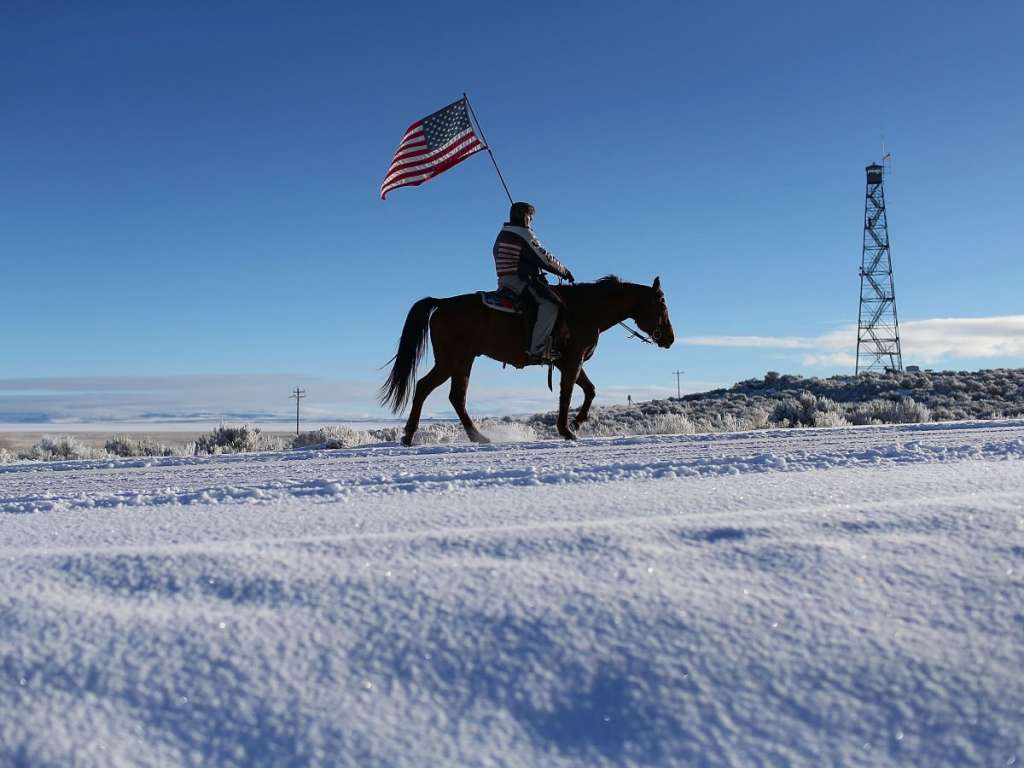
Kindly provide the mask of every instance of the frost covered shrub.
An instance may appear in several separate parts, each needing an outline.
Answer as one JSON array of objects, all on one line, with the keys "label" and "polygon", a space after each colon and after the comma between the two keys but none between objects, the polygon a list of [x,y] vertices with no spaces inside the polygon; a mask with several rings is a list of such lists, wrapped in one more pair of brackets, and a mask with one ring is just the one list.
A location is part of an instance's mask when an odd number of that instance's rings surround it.
[{"label": "frost covered shrub", "polygon": [[831,398],[815,396],[812,392],[804,390],[797,398],[787,397],[776,404],[769,418],[770,421],[780,426],[796,427],[801,426],[820,426],[841,416],[839,407]]},{"label": "frost covered shrub", "polygon": [[421,441],[414,441],[418,444],[445,444],[468,439],[461,423],[432,423],[422,430],[422,437],[418,433],[417,437],[421,437]]},{"label": "frost covered shrub", "polygon": [[851,423],[858,426],[869,425],[877,425],[885,423],[882,419],[891,414],[891,403],[887,401],[873,400],[873,401],[855,406],[849,413],[849,418]]},{"label": "frost covered shrub", "polygon": [[133,438],[127,435],[117,435],[106,441],[104,448],[107,453],[120,457],[165,456],[181,455],[186,452],[182,450],[177,450],[145,436],[138,438]]},{"label": "frost covered shrub", "polygon": [[850,422],[846,418],[846,417],[837,411],[820,411],[815,414],[813,425],[815,427],[839,427],[850,426]]},{"label": "frost covered shrub", "polygon": [[915,402],[914,398],[908,397],[902,397],[898,403],[896,413],[896,423],[922,423],[931,421],[931,414],[929,408],[924,404]]},{"label": "frost covered shrub", "polygon": [[[687,408],[674,401],[675,411],[661,412],[645,403],[643,409],[604,408],[598,407],[591,412],[589,419],[580,426],[579,435],[593,437],[613,437],[637,435],[676,434],[693,434],[742,431],[767,428],[768,424],[768,412],[760,408],[749,408],[739,409],[735,412],[721,412],[711,413],[704,417],[695,417]],[[537,437],[558,438],[554,425],[555,414],[545,414],[533,417],[529,423]]]},{"label": "frost covered shrub", "polygon": [[725,413],[723,414],[718,414],[709,421],[704,421],[698,422],[699,429],[694,431],[707,432],[731,432],[744,431],[747,427],[747,422],[733,413]]},{"label": "frost covered shrub", "polygon": [[[367,445],[399,442],[404,434],[404,426],[390,426],[364,430],[355,429],[344,425],[336,425],[301,433],[291,441],[292,448],[319,447],[330,449],[349,448]],[[537,439],[533,430],[527,425],[509,418],[499,419],[484,418],[476,425],[486,436],[501,442]],[[460,423],[435,422],[423,425],[414,436],[414,445],[429,445],[468,442],[468,437]]]},{"label": "frost covered shrub", "polygon": [[894,424],[927,422],[931,420],[931,415],[928,408],[909,397],[904,397],[897,401],[885,400],[875,400],[855,406],[850,413],[850,421],[855,425],[878,424]]},{"label": "frost covered shrub", "polygon": [[[423,425],[416,433],[413,441],[414,445],[428,445],[445,444],[457,442],[469,442],[461,423],[436,422]],[[394,426],[368,430],[369,435],[377,442],[398,442],[404,434],[404,426]],[[483,432],[484,419],[478,426]]]},{"label": "frost covered shrub", "polygon": [[770,427],[770,415],[768,411],[759,407],[753,407],[747,411],[744,418],[746,426],[742,426],[741,430],[748,430],[765,429]]},{"label": "frost covered shrub", "polygon": [[630,430],[629,434],[692,434],[695,430],[693,422],[684,414],[659,413],[639,422]]},{"label": "frost covered shrub", "polygon": [[770,421],[781,426],[797,426],[804,425],[807,414],[801,402],[795,398],[791,397],[787,397],[776,404],[770,416]]},{"label": "frost covered shrub", "polygon": [[662,414],[655,415],[652,419],[641,422],[639,430],[632,434],[693,434],[696,430],[692,421],[684,414]]},{"label": "frost covered shrub", "polygon": [[[469,441],[460,423],[448,423],[440,422],[427,424],[418,430],[413,441],[414,445],[428,445],[445,444],[462,441]],[[370,430],[370,434],[386,442],[398,442],[404,434],[404,427],[396,426]]]},{"label": "frost covered shrub", "polygon": [[60,435],[53,437],[43,437],[27,452],[21,454],[21,458],[40,461],[95,459],[107,458],[106,452],[83,444],[71,435]]},{"label": "frost covered shrub", "polygon": [[378,442],[368,431],[355,429],[341,425],[322,427],[311,431],[307,431],[295,436],[291,443],[291,448],[322,447],[330,449],[347,448]]},{"label": "frost covered shrub", "polygon": [[0,464],[8,464],[17,461],[19,457],[16,453],[4,447],[0,447]]},{"label": "frost covered shrub", "polygon": [[[927,421],[1024,417],[1024,369],[997,369],[973,373],[919,371],[893,375],[879,374],[841,375],[825,378],[791,376],[770,372],[762,379],[747,379],[730,388],[626,406],[596,407],[580,433],[584,435],[604,436],[654,433],[659,427],[654,421],[677,414],[689,419],[695,432],[716,432],[739,428],[844,426],[848,424],[889,423],[911,423]],[[555,438],[555,413],[533,415],[525,420],[544,438]]]},{"label": "frost covered shrub", "polygon": [[242,453],[249,452],[282,450],[286,447],[283,439],[266,435],[259,428],[246,425],[238,427],[226,426],[221,425],[207,435],[200,436],[195,444],[194,451],[195,455],[208,454]]}]

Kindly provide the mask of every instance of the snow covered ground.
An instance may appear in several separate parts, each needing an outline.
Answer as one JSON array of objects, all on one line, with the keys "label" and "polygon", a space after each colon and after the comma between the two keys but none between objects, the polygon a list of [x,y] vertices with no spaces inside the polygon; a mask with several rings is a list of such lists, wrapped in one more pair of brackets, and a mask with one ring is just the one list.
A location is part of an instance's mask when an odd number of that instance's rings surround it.
[{"label": "snow covered ground", "polygon": [[363,449],[0,466],[0,759],[0,765],[180,765],[513,766],[691,765],[1002,766],[1024,761],[1024,420],[506,444]]}]

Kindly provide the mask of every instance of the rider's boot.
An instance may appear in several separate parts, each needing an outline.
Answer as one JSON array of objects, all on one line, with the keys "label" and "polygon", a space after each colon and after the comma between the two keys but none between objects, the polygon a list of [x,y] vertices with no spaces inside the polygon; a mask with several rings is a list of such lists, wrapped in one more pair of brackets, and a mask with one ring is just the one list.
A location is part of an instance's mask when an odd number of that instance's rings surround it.
[{"label": "rider's boot", "polygon": [[548,365],[556,363],[560,359],[561,354],[553,345],[553,339],[549,336],[541,353],[539,354],[527,352],[527,364],[533,364]]}]

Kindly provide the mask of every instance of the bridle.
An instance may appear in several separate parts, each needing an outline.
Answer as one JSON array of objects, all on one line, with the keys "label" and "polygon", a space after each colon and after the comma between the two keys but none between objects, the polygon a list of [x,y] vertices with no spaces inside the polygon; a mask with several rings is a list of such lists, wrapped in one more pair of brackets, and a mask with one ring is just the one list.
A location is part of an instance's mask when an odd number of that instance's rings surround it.
[{"label": "bridle", "polygon": [[[624,322],[617,323],[629,333],[629,338],[636,338],[644,343],[653,344],[659,342],[664,334],[663,329],[664,323],[660,319],[657,328],[648,336],[636,328],[631,327]],[[660,300],[663,307],[665,306],[664,296],[661,295]]]}]

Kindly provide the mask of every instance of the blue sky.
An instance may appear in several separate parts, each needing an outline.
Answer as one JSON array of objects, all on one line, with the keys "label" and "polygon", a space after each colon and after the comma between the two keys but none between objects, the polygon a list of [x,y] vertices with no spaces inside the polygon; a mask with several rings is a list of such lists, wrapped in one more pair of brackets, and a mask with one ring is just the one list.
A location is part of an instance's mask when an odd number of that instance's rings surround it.
[{"label": "blue sky", "polygon": [[[880,157],[882,135],[895,160],[886,189],[905,362],[955,369],[1024,365],[1022,220],[1024,12],[1019,4],[644,3],[634,4],[442,4],[429,12],[424,4],[150,3],[4,3],[0,9],[0,264],[4,325],[0,353],[0,418],[23,412],[101,417],[176,411],[289,413],[286,381],[305,384],[311,415],[377,415],[373,396],[410,304],[423,295],[452,295],[494,285],[490,246],[508,206],[489,161],[482,153],[421,187],[376,194],[403,128],[468,91],[514,196],[537,205],[537,234],[583,280],[613,272],[638,283],[662,276],[679,343],[666,353],[608,333],[588,369],[604,403],[674,394],[676,368],[690,392],[777,370],[814,376],[849,372],[857,305],[865,164]],[[517,373],[478,361],[470,391],[471,410],[480,414],[555,407],[538,369]],[[97,394],[105,406],[84,410],[66,392]],[[441,390],[426,409],[441,416],[450,410]]]}]

